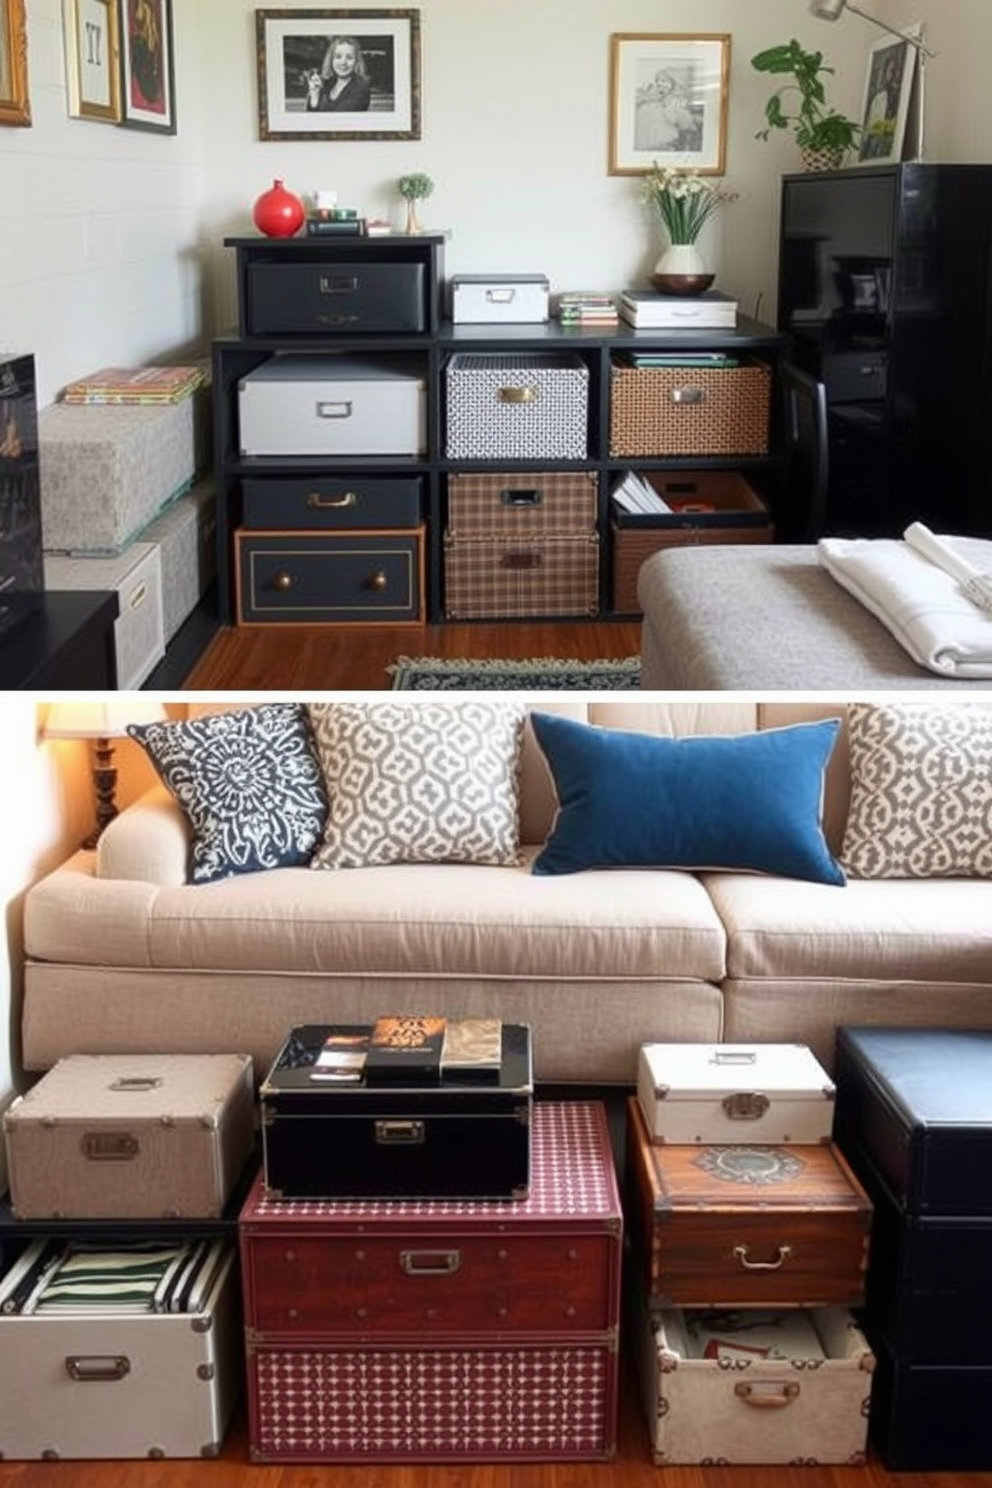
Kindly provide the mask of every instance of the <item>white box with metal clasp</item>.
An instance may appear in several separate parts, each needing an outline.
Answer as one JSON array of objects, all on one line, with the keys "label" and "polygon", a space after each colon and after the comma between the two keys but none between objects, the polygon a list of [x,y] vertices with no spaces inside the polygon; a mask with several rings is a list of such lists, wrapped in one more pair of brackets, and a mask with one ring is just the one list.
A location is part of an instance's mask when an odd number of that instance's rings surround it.
[{"label": "white box with metal clasp", "polygon": [[549,281],[545,276],[529,274],[477,275],[454,275],[450,281],[451,318],[454,323],[518,323],[543,323],[549,319]]},{"label": "white box with metal clasp", "polygon": [[285,455],[422,455],[426,449],[426,377],[418,361],[405,355],[373,354],[359,356],[310,353],[279,353],[242,378],[238,385],[240,450],[244,456]]},{"label": "white box with metal clasp", "polygon": [[800,1044],[760,1044],[653,1043],[640,1047],[637,1086],[638,1100],[653,1141],[674,1144],[816,1144],[830,1141],[833,1121],[835,1086],[808,1047]]}]

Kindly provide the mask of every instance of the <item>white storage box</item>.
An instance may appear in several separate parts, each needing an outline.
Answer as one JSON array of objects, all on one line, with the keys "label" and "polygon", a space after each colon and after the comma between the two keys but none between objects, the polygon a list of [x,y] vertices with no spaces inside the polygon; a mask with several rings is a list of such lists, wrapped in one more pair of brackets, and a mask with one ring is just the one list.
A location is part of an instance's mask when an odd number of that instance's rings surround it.
[{"label": "white storage box", "polygon": [[[193,1284],[200,1288],[184,1311],[127,1311],[107,1303],[85,1311],[46,1310],[0,1314],[0,1456],[5,1459],[216,1457],[241,1390],[242,1366],[240,1294],[234,1247],[225,1241],[208,1244]],[[8,1289],[16,1274],[12,1266],[0,1286],[0,1294]]]},{"label": "white storage box", "polygon": [[426,450],[426,382],[407,357],[345,356],[288,353],[276,355],[239,382],[240,447],[243,455],[368,455],[377,454],[420,455]]},{"label": "white storage box", "polygon": [[542,275],[458,275],[451,278],[451,318],[454,323],[541,323],[549,320],[549,280]]},{"label": "white storage box", "polygon": [[637,1082],[638,1099],[652,1141],[675,1144],[714,1143],[804,1144],[829,1142],[832,1130],[835,1088],[829,1076],[807,1047],[799,1044],[750,1044],[658,1043],[641,1046]]},{"label": "white storage box", "polygon": [[12,1212],[19,1218],[217,1218],[255,1150],[255,1112],[252,1061],[248,1055],[232,1054],[77,1054],[64,1057],[4,1112],[3,1121]]},{"label": "white storage box", "polygon": [[692,1357],[696,1349],[687,1321],[693,1314],[677,1310],[645,1310],[635,1322],[642,1400],[656,1465],[690,1464],[863,1463],[866,1455],[869,1399],[875,1358],[850,1312],[840,1308],[811,1309],[806,1315],[819,1341],[819,1357],[773,1358],[759,1344],[749,1353],[748,1334],[749,1310],[722,1312],[722,1324],[741,1320],[740,1346],[732,1358],[714,1349],[711,1357]]},{"label": "white storage box", "polygon": [[577,354],[533,353],[456,353],[450,357],[445,370],[445,395],[447,420],[446,453],[451,459],[585,459],[587,451],[589,369]]},{"label": "white storage box", "polygon": [[162,512],[141,534],[141,540],[156,544],[160,552],[165,642],[169,642],[195,607],[216,575],[216,503],[214,478],[210,476],[199,482]]},{"label": "white storage box", "polygon": [[168,405],[55,405],[41,411],[38,420],[43,544],[48,551],[114,555],[122,550],[163,506],[187,488],[194,478],[197,458],[197,414],[205,407],[201,397],[190,396]]},{"label": "white storage box", "polygon": [[151,543],[137,542],[116,557],[45,555],[45,588],[51,590],[117,591],[120,611],[114,626],[118,690],[131,690],[141,685],[164,655],[165,647],[161,560],[159,547]]}]

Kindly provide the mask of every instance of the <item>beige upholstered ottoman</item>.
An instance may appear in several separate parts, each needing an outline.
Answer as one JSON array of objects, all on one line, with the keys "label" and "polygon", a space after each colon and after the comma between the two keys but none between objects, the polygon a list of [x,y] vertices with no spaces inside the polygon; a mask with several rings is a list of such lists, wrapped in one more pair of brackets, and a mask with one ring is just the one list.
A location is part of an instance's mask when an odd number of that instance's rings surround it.
[{"label": "beige upholstered ottoman", "polygon": [[642,629],[642,688],[653,690],[839,690],[847,695],[875,690],[933,688],[948,692],[990,688],[986,681],[947,679],[918,665],[880,622],[821,568],[813,545],[702,546],[658,552],[644,563],[638,575],[638,595],[644,618]]}]

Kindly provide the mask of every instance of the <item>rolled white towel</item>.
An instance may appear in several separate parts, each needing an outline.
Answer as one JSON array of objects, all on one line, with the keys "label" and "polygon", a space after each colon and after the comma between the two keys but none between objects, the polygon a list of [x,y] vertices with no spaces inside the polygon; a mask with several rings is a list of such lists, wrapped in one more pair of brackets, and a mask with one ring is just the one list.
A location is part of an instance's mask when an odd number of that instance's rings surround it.
[{"label": "rolled white towel", "polygon": [[980,609],[992,614],[992,574],[982,573],[954,550],[946,540],[936,535],[924,523],[916,521],[904,530],[904,539],[915,551],[958,581],[965,596]]}]

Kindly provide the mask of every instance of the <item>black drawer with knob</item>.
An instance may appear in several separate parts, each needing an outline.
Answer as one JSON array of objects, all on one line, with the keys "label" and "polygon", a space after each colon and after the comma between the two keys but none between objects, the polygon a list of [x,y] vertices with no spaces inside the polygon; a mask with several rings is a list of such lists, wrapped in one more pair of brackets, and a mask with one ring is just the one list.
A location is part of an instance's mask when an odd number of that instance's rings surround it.
[{"label": "black drawer with knob", "polygon": [[275,533],[242,528],[235,533],[237,560],[237,623],[423,623],[423,579],[424,526],[410,530],[356,530],[334,535],[317,535],[309,531]]},{"label": "black drawer with knob", "polygon": [[247,479],[242,483],[244,527],[260,530],[313,529],[325,531],[364,528],[415,528],[421,521],[422,480],[418,477],[370,477],[347,475]]}]

